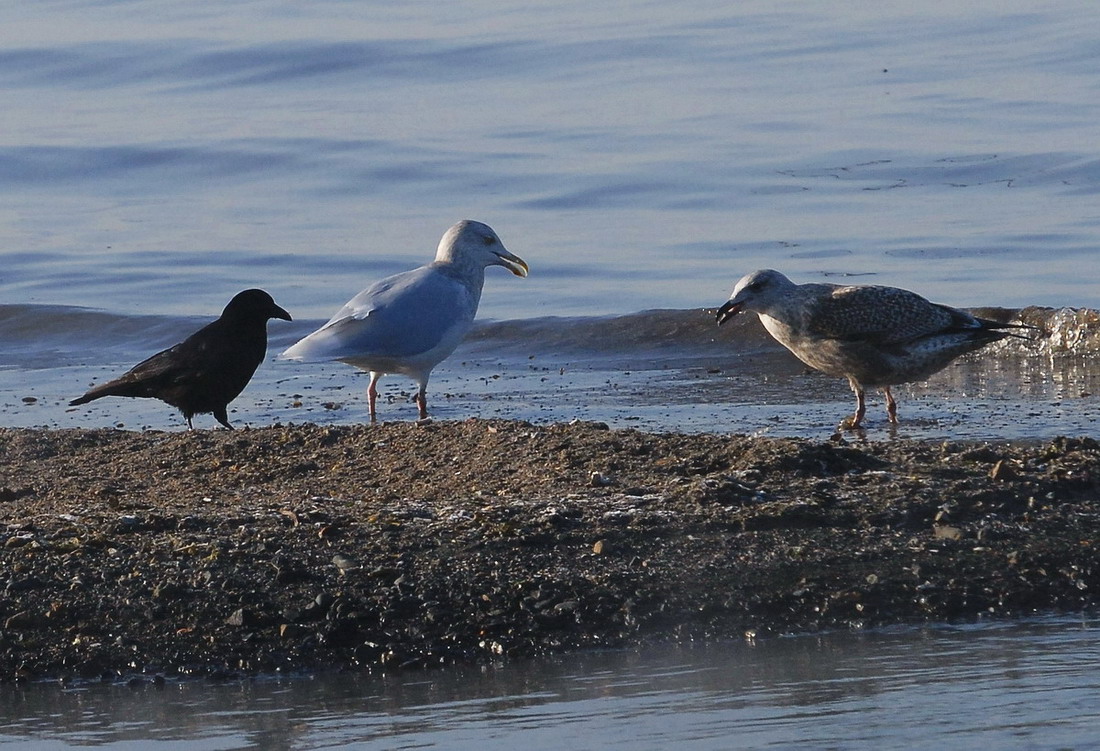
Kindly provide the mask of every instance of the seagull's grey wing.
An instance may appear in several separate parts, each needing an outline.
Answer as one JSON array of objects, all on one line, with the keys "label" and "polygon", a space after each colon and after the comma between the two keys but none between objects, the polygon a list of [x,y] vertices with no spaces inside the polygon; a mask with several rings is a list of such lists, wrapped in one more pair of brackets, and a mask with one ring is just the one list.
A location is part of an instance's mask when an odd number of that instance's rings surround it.
[{"label": "seagull's grey wing", "polygon": [[806,330],[815,336],[848,341],[860,341],[881,346],[900,344],[925,336],[947,330],[977,326],[977,321],[967,313],[933,303],[915,293],[899,288],[868,285],[864,286],[837,287],[829,294],[818,298],[809,306],[806,322]]},{"label": "seagull's grey wing", "polygon": [[324,326],[297,343],[284,353],[284,357],[341,359],[351,357],[382,357],[395,358],[412,357],[429,351],[441,343],[454,326],[468,324],[476,310],[476,303],[466,285],[428,266],[381,280],[354,297]]}]

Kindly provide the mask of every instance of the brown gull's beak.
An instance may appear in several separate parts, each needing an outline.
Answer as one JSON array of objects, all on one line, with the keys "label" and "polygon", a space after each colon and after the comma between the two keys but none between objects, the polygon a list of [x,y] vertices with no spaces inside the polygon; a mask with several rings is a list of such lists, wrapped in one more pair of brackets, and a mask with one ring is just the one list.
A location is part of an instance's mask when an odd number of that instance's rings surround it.
[{"label": "brown gull's beak", "polygon": [[742,302],[735,302],[731,299],[719,308],[716,315],[717,325],[721,325],[741,311],[743,304]]}]

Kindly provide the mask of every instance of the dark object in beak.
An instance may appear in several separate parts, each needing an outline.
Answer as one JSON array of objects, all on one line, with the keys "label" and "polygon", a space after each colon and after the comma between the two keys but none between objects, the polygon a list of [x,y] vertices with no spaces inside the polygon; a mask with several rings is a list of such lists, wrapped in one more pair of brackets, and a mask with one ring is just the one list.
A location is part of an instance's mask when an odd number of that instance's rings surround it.
[{"label": "dark object in beak", "polygon": [[741,310],[743,303],[734,303],[731,299],[718,309],[716,316],[716,321],[719,326],[737,314]]}]

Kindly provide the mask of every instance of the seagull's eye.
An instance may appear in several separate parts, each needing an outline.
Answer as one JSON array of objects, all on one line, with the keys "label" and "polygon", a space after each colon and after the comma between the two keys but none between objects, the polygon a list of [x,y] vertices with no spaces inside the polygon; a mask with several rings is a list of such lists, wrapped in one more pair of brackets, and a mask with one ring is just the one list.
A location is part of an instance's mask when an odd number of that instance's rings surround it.
[{"label": "seagull's eye", "polygon": [[496,238],[494,237],[485,237],[484,239],[484,243],[486,246],[490,246],[496,243]]},{"label": "seagull's eye", "polygon": [[763,284],[758,281],[752,283],[747,286],[747,289],[752,292],[758,292],[763,288]]}]

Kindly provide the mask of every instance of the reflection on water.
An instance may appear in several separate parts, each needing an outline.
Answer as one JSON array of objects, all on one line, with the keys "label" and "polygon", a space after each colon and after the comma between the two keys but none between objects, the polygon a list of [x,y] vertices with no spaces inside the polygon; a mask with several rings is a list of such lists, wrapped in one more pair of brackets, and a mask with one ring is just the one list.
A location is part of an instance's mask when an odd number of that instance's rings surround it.
[{"label": "reflection on water", "polygon": [[31,751],[89,745],[115,750],[124,748],[257,749],[374,748],[505,749],[620,748],[944,748],[1079,748],[1091,742],[1100,713],[1097,630],[1089,618],[1059,617],[1012,624],[891,630],[768,639],[761,641],[580,654],[532,662],[386,676],[333,675],[256,679],[220,684],[199,681],[153,686],[98,685],[70,688],[38,684],[0,689],[0,746],[16,744]]}]

